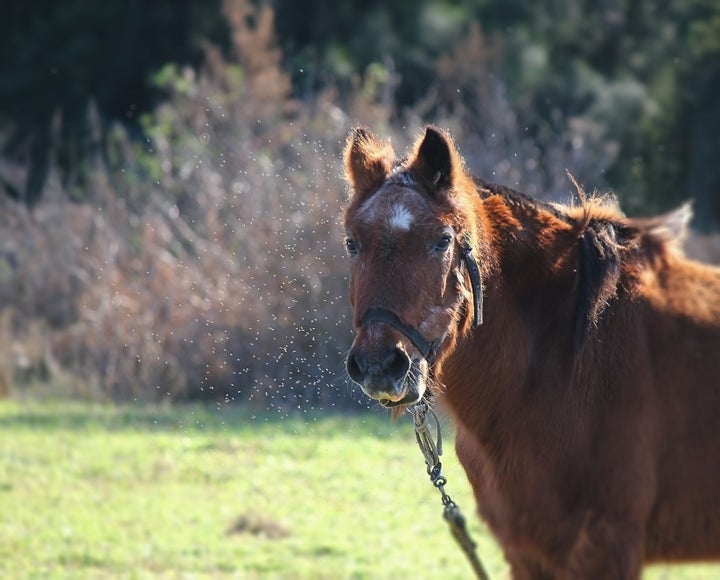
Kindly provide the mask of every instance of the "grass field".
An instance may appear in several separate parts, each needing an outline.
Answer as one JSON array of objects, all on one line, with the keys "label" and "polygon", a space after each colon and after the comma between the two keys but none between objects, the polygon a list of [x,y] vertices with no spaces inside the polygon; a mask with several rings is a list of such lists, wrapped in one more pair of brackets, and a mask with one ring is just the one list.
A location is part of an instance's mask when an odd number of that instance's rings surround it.
[{"label": "grass field", "polygon": [[[409,419],[393,424],[382,414],[281,417],[233,409],[208,407],[119,407],[84,404],[0,401],[0,578],[437,578],[471,578],[470,569],[442,522],[439,495],[430,485],[414,440]],[[507,568],[498,549],[476,519],[469,488],[448,444],[444,469],[449,481],[447,489],[469,518],[471,532],[492,578],[507,578]],[[720,578],[718,565],[653,569],[646,578]]]}]

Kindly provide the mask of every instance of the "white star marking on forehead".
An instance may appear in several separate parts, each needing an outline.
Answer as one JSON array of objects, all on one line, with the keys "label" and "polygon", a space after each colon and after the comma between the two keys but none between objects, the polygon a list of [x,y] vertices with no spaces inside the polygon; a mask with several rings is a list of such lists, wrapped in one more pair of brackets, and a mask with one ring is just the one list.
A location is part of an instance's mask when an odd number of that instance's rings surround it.
[{"label": "white star marking on forehead", "polygon": [[390,227],[397,230],[408,231],[414,219],[413,215],[403,203],[396,203],[392,205],[388,221]]}]

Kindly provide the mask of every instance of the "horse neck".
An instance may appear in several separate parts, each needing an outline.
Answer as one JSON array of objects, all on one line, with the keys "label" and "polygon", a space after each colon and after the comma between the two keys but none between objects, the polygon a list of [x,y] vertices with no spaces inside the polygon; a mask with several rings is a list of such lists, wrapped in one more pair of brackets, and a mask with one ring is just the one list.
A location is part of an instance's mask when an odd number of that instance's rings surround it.
[{"label": "horse neck", "polygon": [[566,381],[573,361],[573,319],[576,308],[574,285],[577,251],[572,241],[572,227],[544,207],[524,204],[513,205],[500,196],[493,196],[484,200],[478,210],[482,229],[481,252],[485,292],[483,325],[472,329],[458,339],[453,351],[444,362],[438,377],[445,387],[445,396],[450,406],[460,413],[484,409],[488,413],[497,413],[500,407],[513,408],[542,373],[549,380]]}]

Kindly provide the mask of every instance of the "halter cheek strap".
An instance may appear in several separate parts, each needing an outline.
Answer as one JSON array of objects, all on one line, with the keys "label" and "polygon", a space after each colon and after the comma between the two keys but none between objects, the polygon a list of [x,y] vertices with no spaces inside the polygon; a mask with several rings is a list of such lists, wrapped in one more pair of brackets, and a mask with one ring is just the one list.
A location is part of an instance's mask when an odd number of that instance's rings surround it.
[{"label": "halter cheek strap", "polygon": [[483,322],[483,290],[481,273],[478,265],[472,254],[472,246],[466,241],[461,248],[461,254],[463,261],[467,268],[470,279],[473,296],[474,310],[474,326],[480,326]]},{"label": "halter cheek strap", "polygon": [[[374,308],[367,311],[360,321],[359,326],[372,322],[383,322],[393,327],[405,335],[418,350],[423,357],[428,361],[433,357],[437,348],[444,338],[444,336],[435,341],[427,341],[418,330],[404,323],[391,311],[379,308]],[[467,241],[461,248],[461,256],[468,271],[472,288],[474,309],[474,326],[480,326],[483,322],[483,291],[481,273],[478,265],[471,252],[472,248]]]}]

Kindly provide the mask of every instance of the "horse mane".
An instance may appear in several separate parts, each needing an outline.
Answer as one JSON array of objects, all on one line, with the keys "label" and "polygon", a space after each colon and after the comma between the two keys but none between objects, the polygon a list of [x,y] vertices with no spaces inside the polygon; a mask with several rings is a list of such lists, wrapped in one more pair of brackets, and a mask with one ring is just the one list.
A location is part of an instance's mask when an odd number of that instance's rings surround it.
[{"label": "horse mane", "polygon": [[579,353],[588,337],[599,324],[603,313],[621,291],[628,290],[639,270],[662,259],[669,251],[680,252],[692,214],[690,203],[668,214],[648,219],[630,219],[623,214],[614,195],[586,194],[570,175],[570,178],[577,189],[578,206],[544,202],[505,186],[495,184],[478,177],[472,178],[482,200],[498,194],[508,206],[519,209],[530,215],[546,212],[574,229],[579,245],[579,263],[577,283],[577,308],[575,317],[574,342],[575,353]]},{"label": "horse mane", "polygon": [[567,216],[575,222],[581,245],[580,260],[578,307],[575,334],[575,350],[579,351],[590,333],[600,322],[602,314],[614,299],[622,292],[632,292],[640,271],[652,267],[657,267],[666,260],[670,253],[682,254],[682,244],[687,235],[688,224],[692,216],[691,204],[686,204],[669,213],[649,219],[627,218],[620,209],[616,197],[610,194],[587,196],[579,189],[580,206],[566,208]]}]

